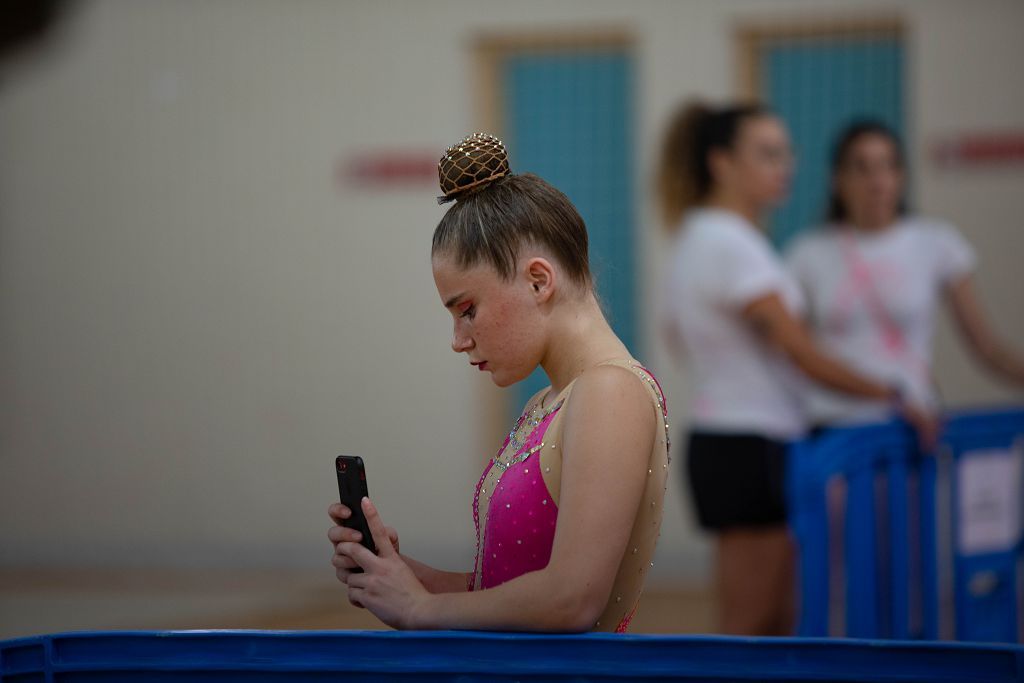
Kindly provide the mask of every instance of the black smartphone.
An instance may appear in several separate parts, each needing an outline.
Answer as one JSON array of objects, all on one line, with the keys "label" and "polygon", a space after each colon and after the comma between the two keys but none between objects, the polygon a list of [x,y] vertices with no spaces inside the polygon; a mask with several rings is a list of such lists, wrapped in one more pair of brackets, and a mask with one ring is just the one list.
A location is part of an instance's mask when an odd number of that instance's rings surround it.
[{"label": "black smartphone", "polygon": [[351,515],[348,519],[341,521],[343,526],[357,530],[362,533],[361,544],[375,554],[377,550],[361,506],[361,499],[368,496],[368,492],[365,469],[363,461],[360,457],[340,455],[336,459],[336,471],[340,498],[340,502],[351,510]]}]

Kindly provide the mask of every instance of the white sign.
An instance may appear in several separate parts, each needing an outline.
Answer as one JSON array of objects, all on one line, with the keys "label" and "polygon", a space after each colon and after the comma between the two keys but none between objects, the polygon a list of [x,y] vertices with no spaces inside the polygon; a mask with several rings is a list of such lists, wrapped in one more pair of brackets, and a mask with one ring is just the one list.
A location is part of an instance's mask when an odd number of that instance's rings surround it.
[{"label": "white sign", "polygon": [[1020,446],[1008,449],[988,449],[965,453],[959,458],[957,467],[959,532],[958,547],[962,554],[977,554],[1010,550],[1021,538],[1021,506],[1024,458]]}]

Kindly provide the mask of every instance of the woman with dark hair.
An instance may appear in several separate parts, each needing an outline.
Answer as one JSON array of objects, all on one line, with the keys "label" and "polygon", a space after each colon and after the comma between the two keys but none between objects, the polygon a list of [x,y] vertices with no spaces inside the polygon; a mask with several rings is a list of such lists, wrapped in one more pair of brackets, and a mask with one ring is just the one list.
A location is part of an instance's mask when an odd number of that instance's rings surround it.
[{"label": "woman with dark hair", "polygon": [[606,322],[596,298],[588,260],[588,236],[583,220],[565,195],[534,174],[511,175],[503,145],[490,135],[474,134],[446,151],[439,165],[443,201],[455,200],[435,230],[431,254],[434,278],[442,302],[455,321],[452,348],[503,388],[520,381],[540,365],[552,384],[531,398],[479,481],[472,503],[477,532],[476,561],[471,573],[437,570],[399,553],[397,534],[386,527],[368,498],[361,503],[379,553],[375,555],[359,544],[360,533],[341,525],[352,511],[336,503],[328,511],[335,524],[327,534],[335,549],[332,562],[352,604],[367,608],[395,628],[539,631],[625,631],[635,611],[658,537],[668,464],[668,426],[664,398],[654,377],[634,359]]},{"label": "woman with dark hair", "polygon": [[[869,377],[897,385],[915,401],[937,412],[939,403],[932,372],[931,350],[936,303],[944,297],[970,349],[987,367],[1004,379],[1024,386],[1024,360],[994,335],[975,296],[972,276],[975,266],[975,252],[952,225],[905,212],[905,161],[900,141],[892,129],[879,122],[866,120],[853,123],[839,135],[832,157],[832,185],[826,229],[813,231],[797,241],[786,257],[791,270],[802,286],[808,301],[808,320],[822,346]],[[842,395],[820,387],[809,393],[809,415],[816,424],[843,424],[878,421],[889,417],[889,407],[884,401]]]},{"label": "woman with dark hair", "polygon": [[801,321],[803,302],[797,283],[791,278],[758,225],[762,214],[785,197],[792,168],[787,130],[773,113],[759,105],[739,105],[715,109],[694,103],[681,109],[671,121],[663,149],[659,178],[660,201],[666,224],[675,235],[661,315],[669,344],[678,355],[688,357],[694,387],[690,424],[686,435],[689,481],[700,526],[716,535],[716,573],[721,631],[734,634],[784,634],[792,632],[794,576],[792,545],[787,531],[784,489],[786,444],[804,434],[806,423],[800,399],[806,377],[845,393],[878,400],[900,409],[928,431],[928,417],[905,403],[897,387],[859,375],[820,351]]}]

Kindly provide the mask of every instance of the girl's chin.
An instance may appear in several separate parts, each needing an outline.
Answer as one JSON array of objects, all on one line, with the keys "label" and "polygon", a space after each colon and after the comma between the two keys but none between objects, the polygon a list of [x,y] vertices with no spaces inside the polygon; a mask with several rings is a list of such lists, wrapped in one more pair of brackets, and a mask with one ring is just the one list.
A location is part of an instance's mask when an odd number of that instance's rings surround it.
[{"label": "girl's chin", "polygon": [[492,383],[501,388],[506,388],[526,379],[530,373],[520,376],[511,376],[507,374],[490,371]]},{"label": "girl's chin", "polygon": [[501,388],[505,388],[510,386],[516,383],[515,381],[509,381],[508,378],[497,375],[492,373],[491,378],[492,382],[497,386]]}]

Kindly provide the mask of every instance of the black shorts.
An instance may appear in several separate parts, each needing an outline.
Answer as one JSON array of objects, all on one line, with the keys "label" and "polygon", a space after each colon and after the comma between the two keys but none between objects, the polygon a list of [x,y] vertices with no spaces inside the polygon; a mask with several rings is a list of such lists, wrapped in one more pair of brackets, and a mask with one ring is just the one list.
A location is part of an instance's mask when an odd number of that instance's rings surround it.
[{"label": "black shorts", "polygon": [[722,530],[731,528],[781,526],[786,524],[785,477],[787,443],[754,434],[730,434],[695,431],[688,434],[687,465],[690,486],[700,526],[707,530]]}]

